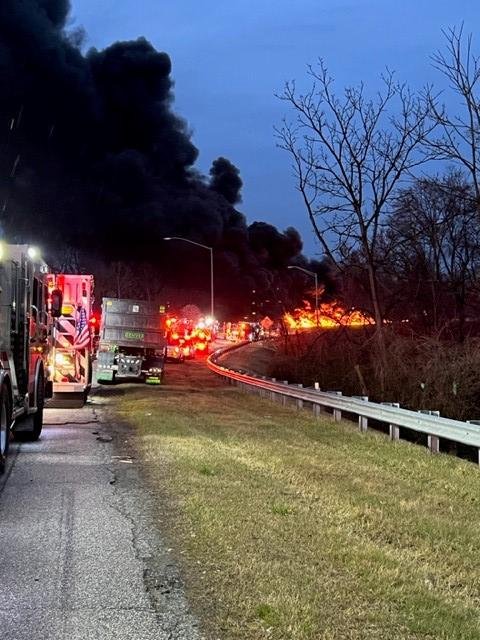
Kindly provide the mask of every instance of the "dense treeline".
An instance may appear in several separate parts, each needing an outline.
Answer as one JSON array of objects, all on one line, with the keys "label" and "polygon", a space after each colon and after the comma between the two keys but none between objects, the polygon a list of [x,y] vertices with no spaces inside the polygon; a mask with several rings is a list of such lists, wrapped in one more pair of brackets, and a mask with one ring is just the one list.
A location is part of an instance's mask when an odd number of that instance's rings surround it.
[{"label": "dense treeline", "polygon": [[[440,335],[461,340],[468,334],[477,334],[479,327],[476,320],[480,306],[480,219],[473,187],[458,169],[439,176],[417,179],[398,193],[392,213],[386,217],[378,243],[375,266],[384,323],[409,325],[418,333]],[[368,280],[365,276],[365,259],[361,252],[352,250],[342,263],[344,292],[349,301],[364,308],[369,306]]]}]

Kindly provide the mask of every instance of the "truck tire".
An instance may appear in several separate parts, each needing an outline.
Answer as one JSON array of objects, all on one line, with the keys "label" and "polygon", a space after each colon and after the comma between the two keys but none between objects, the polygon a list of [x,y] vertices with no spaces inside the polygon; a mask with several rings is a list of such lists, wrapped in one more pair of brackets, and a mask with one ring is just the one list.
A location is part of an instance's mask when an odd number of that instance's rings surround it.
[{"label": "truck tire", "polygon": [[90,386],[92,385],[93,373],[93,359],[91,355],[89,355],[88,358],[88,370],[87,385]]},{"label": "truck tire", "polygon": [[83,393],[83,404],[86,404],[88,399],[89,394],[91,390],[93,377],[93,360],[91,355],[89,355],[88,358],[88,370],[87,383],[85,389]]},{"label": "truck tire", "polygon": [[10,433],[11,414],[10,407],[10,400],[7,386],[3,383],[0,388],[0,474],[4,472],[5,469],[6,457],[8,453]]},{"label": "truck tire", "polygon": [[39,374],[37,381],[36,395],[37,405],[37,410],[33,417],[33,428],[31,432],[31,440],[38,440],[40,436],[43,426],[43,418],[45,399],[45,392],[44,375],[42,370]]},{"label": "truck tire", "polygon": [[21,425],[21,429],[14,431],[14,436],[17,441],[35,441],[39,439],[43,425],[43,415],[45,398],[44,377],[43,370],[41,370],[38,376],[36,385],[36,393],[37,409],[35,413],[24,420]]}]

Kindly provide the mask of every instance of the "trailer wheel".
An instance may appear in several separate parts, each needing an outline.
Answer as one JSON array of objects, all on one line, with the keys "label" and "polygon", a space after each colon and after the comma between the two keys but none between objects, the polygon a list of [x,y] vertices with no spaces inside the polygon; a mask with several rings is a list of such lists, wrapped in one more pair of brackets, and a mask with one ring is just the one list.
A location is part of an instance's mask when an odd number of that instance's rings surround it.
[{"label": "trailer wheel", "polygon": [[6,385],[2,383],[0,390],[0,474],[4,472],[5,468],[5,464],[9,446],[10,428],[11,418],[9,394]]},{"label": "trailer wheel", "polygon": [[89,355],[88,358],[88,370],[87,385],[91,386],[93,377],[93,359],[91,355]]}]

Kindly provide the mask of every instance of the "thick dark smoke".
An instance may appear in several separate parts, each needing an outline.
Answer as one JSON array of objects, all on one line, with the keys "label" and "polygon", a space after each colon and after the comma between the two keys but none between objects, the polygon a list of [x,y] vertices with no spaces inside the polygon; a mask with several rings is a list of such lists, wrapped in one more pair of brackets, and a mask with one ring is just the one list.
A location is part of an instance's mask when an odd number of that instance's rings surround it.
[{"label": "thick dark smoke", "polygon": [[[148,296],[160,291],[165,283],[176,289],[204,290],[210,262],[205,251],[177,241],[164,242],[164,236],[182,236],[214,248],[217,297],[222,309],[248,314],[252,293],[288,306],[300,298],[303,286],[291,292],[295,277],[285,269],[290,262],[310,266],[301,254],[302,243],[298,232],[291,228],[282,233],[270,225],[258,222],[248,226],[243,215],[233,207],[241,200],[242,181],[237,168],[224,157],[213,161],[209,180],[193,168],[198,155],[185,122],[172,112],[171,58],[165,53],[159,52],[145,39],[114,43],[103,51],[91,50],[84,56],[80,50],[81,32],[68,33],[65,29],[70,7],[68,0],[0,0],[0,222],[9,241],[37,242],[55,256],[66,254],[66,249],[80,256],[82,264],[91,269],[100,259],[116,268],[116,278],[119,283],[119,264],[138,283],[139,273],[148,273]],[[310,263],[326,279],[329,273],[324,265]]]},{"label": "thick dark smoke", "polygon": [[210,184],[210,188],[214,191],[221,194],[232,205],[241,202],[241,197],[240,192],[243,184],[241,179],[239,170],[226,158],[220,157],[213,162],[209,173],[211,177]]}]

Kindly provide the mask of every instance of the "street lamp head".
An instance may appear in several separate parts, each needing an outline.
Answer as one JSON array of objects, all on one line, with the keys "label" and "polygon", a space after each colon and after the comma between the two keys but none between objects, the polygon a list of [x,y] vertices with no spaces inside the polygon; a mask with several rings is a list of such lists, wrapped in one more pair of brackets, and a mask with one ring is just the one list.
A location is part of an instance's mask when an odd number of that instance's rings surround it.
[{"label": "street lamp head", "polygon": [[33,246],[29,246],[27,250],[27,254],[28,256],[32,261],[38,259],[40,255],[40,252],[38,248]]},{"label": "street lamp head", "polygon": [[165,237],[162,239],[166,241],[173,240],[180,241],[204,248],[210,252],[210,277],[211,299],[211,317],[214,318],[214,292],[213,269],[213,248],[207,245],[182,237],[178,237]]},{"label": "street lamp head", "polygon": [[296,265],[287,265],[287,269],[295,269],[305,273],[313,277],[315,281],[315,314],[316,326],[319,327],[318,308],[318,277],[317,273]]},{"label": "street lamp head", "polygon": [[316,273],[305,268],[300,266],[294,265],[289,265],[288,264],[287,269],[293,269],[301,271],[313,277],[317,277],[317,275]]}]

